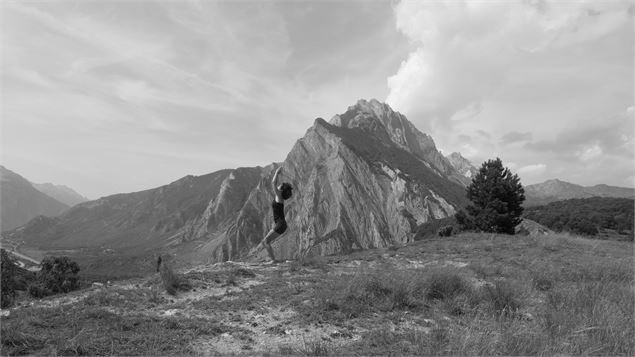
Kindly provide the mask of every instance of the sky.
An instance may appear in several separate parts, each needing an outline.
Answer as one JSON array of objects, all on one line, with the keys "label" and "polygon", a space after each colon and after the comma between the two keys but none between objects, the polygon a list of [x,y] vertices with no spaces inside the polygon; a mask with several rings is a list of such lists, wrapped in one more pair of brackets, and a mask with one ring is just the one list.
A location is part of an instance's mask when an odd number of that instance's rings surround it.
[{"label": "sky", "polygon": [[264,165],[281,161],[318,116],[328,120],[360,99],[379,99],[407,116],[420,130],[431,135],[444,155],[458,150],[476,165],[497,156],[528,185],[555,178],[583,185],[606,184],[628,187],[634,186],[633,21],[635,7],[627,1],[373,1],[369,0],[329,1],[53,1],[5,0],[0,3],[1,76],[0,109],[1,164],[33,182],[63,184],[92,199],[116,193],[137,191],[161,186],[189,174],[200,175],[226,168]]}]

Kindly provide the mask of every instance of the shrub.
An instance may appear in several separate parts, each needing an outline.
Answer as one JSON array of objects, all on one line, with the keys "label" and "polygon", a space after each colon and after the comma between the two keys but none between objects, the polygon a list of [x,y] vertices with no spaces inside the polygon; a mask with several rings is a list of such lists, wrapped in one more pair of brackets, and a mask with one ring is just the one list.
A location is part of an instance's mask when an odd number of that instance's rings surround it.
[{"label": "shrub", "polygon": [[29,292],[32,296],[40,298],[46,296],[59,293],[66,293],[79,288],[80,284],[78,274],[80,270],[79,266],[68,257],[63,256],[61,257],[45,257],[41,263],[41,270],[37,273],[36,282],[29,287]]},{"label": "shrub", "polygon": [[13,264],[10,260],[5,250],[2,250],[0,265],[1,263],[1,271],[0,276],[1,280],[0,287],[1,303],[1,307],[4,308],[8,307],[12,305],[15,297],[15,284],[13,276],[13,271],[12,266]]},{"label": "shrub", "polygon": [[433,272],[428,278],[426,282],[426,297],[431,300],[443,300],[452,298],[460,294],[468,291],[470,287],[463,277],[454,272],[443,270],[439,270]]},{"label": "shrub", "polygon": [[451,226],[444,226],[439,229],[438,234],[441,237],[447,237],[452,236],[453,232],[453,227]]},{"label": "shrub", "polygon": [[[157,270],[160,274],[161,279],[166,290],[171,295],[176,295],[178,290],[184,291],[188,291],[193,288],[190,282],[184,277],[177,275],[175,271],[174,271],[172,259],[169,255],[158,256],[157,263]],[[236,273],[231,273],[226,282],[227,285],[236,285],[236,280],[237,276]]]},{"label": "shrub", "polygon": [[16,295],[16,291],[21,290],[28,290],[28,284],[34,279],[35,274],[16,265],[9,255],[6,250],[2,249],[1,251],[0,266],[1,264],[0,275],[1,280],[0,285],[1,307],[3,308],[10,307],[14,303]]},{"label": "shrub", "polygon": [[523,211],[522,203],[525,199],[524,190],[517,175],[512,173],[509,169],[504,167],[500,158],[489,160],[482,164],[478,174],[473,178],[472,182],[467,188],[467,198],[473,203],[465,208],[467,212],[459,211],[455,217],[464,229],[475,229],[487,232],[513,234],[516,226],[521,222],[520,217]]},{"label": "shrub", "polygon": [[596,226],[591,221],[581,218],[577,218],[569,222],[569,226],[573,233],[576,233],[582,235],[588,235],[590,236],[597,235],[599,232]]},{"label": "shrub", "polygon": [[51,295],[53,295],[53,292],[42,285],[42,284],[38,282],[29,286],[29,293],[32,297],[39,298],[45,297]]},{"label": "shrub", "polygon": [[498,280],[492,285],[485,285],[484,289],[486,298],[491,304],[491,306],[496,314],[499,315],[515,314],[517,312],[521,305],[519,297],[519,293],[515,290],[514,286],[505,280]]}]

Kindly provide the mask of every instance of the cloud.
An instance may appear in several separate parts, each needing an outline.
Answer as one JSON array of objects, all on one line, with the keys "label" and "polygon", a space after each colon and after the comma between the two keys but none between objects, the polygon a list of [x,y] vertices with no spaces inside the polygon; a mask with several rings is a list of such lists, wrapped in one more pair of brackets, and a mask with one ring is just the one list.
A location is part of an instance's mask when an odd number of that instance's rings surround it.
[{"label": "cloud", "polygon": [[[576,179],[599,180],[608,178],[607,182],[621,182],[634,171],[627,159],[632,160],[632,123],[623,118],[623,109],[632,105],[633,79],[632,29],[633,7],[628,1],[579,1],[573,2],[551,1],[519,1],[497,2],[444,1],[422,2],[405,0],[394,5],[396,26],[411,42],[414,48],[403,60],[398,70],[386,80],[390,92],[385,100],[395,109],[400,111],[435,139],[435,143],[446,152],[467,150],[466,157],[476,162],[499,156],[506,162],[515,162],[520,167],[530,167],[537,162],[542,162],[549,171],[533,170],[531,180],[560,175]],[[607,166],[587,166],[577,179],[570,175],[581,170],[576,165],[615,156],[612,178],[607,172]]]},{"label": "cloud", "polygon": [[589,146],[588,146],[581,150],[576,153],[580,160],[583,161],[587,161],[591,160],[596,159],[602,155],[603,151],[597,142],[593,144]]},{"label": "cloud", "polygon": [[533,165],[529,165],[518,168],[518,173],[522,175],[536,175],[545,172],[545,171],[547,167],[545,164],[531,164]]},{"label": "cloud", "polygon": [[[547,165],[542,163],[538,164],[532,164],[523,166],[515,170],[515,171],[521,179],[522,184],[529,184],[535,182],[542,181],[542,177],[547,171]],[[513,170],[515,169],[511,166],[508,166]]]},{"label": "cloud", "polygon": [[523,148],[537,152],[550,152],[560,157],[568,159],[575,158],[585,161],[603,155],[615,156],[629,158],[633,158],[633,131],[635,119],[635,114],[629,108],[620,113],[604,120],[598,119],[591,123],[581,126],[563,129],[555,138],[526,143]]},{"label": "cloud", "polygon": [[522,133],[513,131],[502,136],[500,140],[502,144],[510,144],[519,142],[524,141],[528,141],[532,139],[532,134],[529,132]]},{"label": "cloud", "polygon": [[132,0],[121,2],[7,2],[2,4],[2,102],[2,140],[3,164],[35,181],[64,183],[91,197],[158,186],[187,174],[202,174],[229,167],[262,165],[281,160],[316,117],[340,113],[360,98],[384,97],[387,93],[385,78],[396,70],[402,57],[407,54],[408,41],[394,28],[390,2],[300,3],[189,1],[165,1],[153,2]]},{"label": "cloud", "polygon": [[401,65],[397,73],[388,78],[389,94],[386,101],[397,109],[429,116],[432,121],[444,121],[469,106],[479,106],[483,98],[499,88],[507,80],[508,72],[512,69],[518,58],[529,54],[572,45],[581,42],[591,41],[611,32],[629,20],[627,13],[628,2],[578,2],[536,1],[514,2],[466,2],[453,0],[429,2],[403,1],[396,5],[395,12],[398,29],[419,46]]}]

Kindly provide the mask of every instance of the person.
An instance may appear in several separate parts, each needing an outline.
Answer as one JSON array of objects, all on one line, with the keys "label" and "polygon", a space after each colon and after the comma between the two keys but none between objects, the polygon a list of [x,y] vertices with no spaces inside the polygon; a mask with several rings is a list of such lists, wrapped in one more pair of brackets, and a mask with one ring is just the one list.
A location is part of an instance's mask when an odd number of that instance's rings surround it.
[{"label": "person", "polygon": [[271,260],[271,263],[275,263],[276,261],[273,249],[271,245],[273,241],[285,232],[287,228],[287,225],[284,214],[284,201],[288,199],[292,196],[292,187],[289,183],[285,182],[279,185],[278,184],[278,178],[282,171],[282,167],[279,167],[274,174],[272,181],[272,187],[275,194],[275,198],[272,202],[272,207],[274,223],[273,227],[266,235],[258,246],[256,250],[260,250],[261,246],[265,248]]}]

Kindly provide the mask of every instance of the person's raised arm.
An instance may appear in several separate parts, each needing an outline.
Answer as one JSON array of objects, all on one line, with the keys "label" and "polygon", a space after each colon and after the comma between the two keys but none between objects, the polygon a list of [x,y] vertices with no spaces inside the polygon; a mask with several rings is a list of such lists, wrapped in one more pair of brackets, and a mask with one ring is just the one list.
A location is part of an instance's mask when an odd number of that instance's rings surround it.
[{"label": "person's raised arm", "polygon": [[276,196],[279,196],[280,194],[278,187],[278,177],[282,170],[282,166],[280,166],[275,172],[272,181],[272,187]]}]

